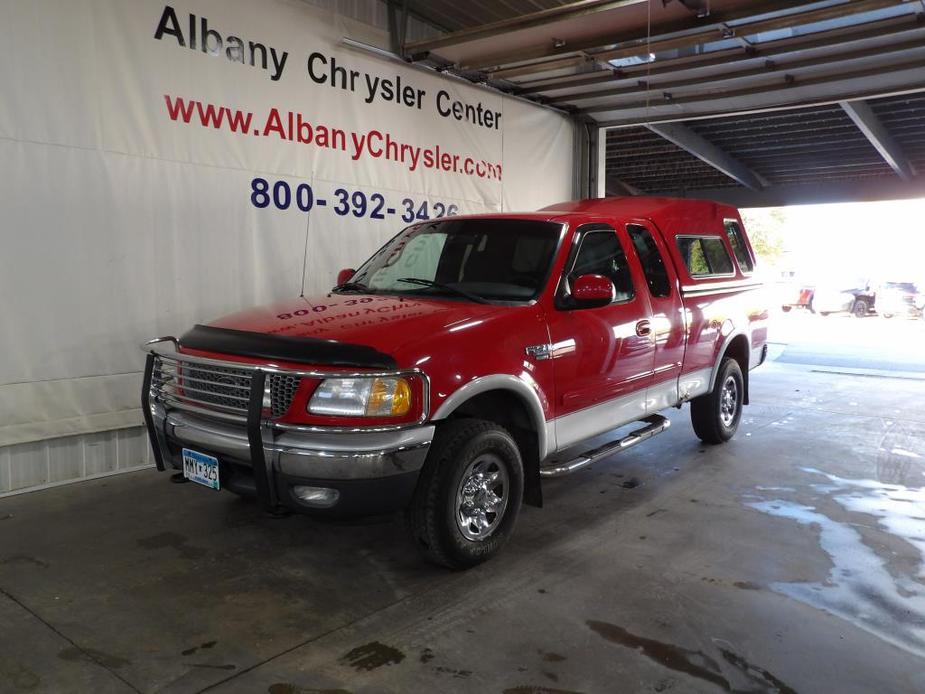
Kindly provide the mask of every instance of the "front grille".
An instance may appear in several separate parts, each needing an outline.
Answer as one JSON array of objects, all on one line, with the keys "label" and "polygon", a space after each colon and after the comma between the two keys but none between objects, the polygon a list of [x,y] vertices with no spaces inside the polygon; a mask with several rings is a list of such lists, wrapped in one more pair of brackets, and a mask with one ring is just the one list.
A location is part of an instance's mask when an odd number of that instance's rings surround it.
[{"label": "front grille", "polygon": [[[170,407],[205,410],[236,419],[246,419],[247,415],[253,370],[245,368],[226,367],[209,364],[205,365],[156,356],[152,375],[152,395]],[[271,397],[271,416],[275,418],[284,415],[291,405],[300,380],[292,375],[270,374],[267,379]]]},{"label": "front grille", "polygon": [[292,375],[271,374],[269,378],[272,406],[272,417],[280,417],[286,413],[291,405],[300,382],[300,378]]}]

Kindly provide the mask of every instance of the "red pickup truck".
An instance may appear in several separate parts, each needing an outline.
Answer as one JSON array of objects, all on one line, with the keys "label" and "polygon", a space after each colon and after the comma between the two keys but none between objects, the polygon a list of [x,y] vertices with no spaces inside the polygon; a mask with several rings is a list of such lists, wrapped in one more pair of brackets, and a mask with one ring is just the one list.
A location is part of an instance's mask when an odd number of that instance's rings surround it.
[{"label": "red pickup truck", "polygon": [[[373,514],[405,509],[414,541],[428,559],[453,568],[469,567],[492,556],[510,536],[522,502],[542,505],[542,479],[567,474],[665,431],[670,422],[658,412],[690,401],[694,432],[705,442],[719,444],[733,437],[748,399],[749,370],[765,361],[768,312],[748,238],[736,208],[708,201],[633,197],[566,202],[532,213],[448,217],[414,224],[395,236],[358,269],[341,271],[337,286],[324,296],[299,298],[238,313],[147,344],[143,409],[158,468],[181,470],[172,478],[257,497],[270,513],[297,511],[332,515]],[[638,429],[592,446],[582,442],[638,421]]]}]

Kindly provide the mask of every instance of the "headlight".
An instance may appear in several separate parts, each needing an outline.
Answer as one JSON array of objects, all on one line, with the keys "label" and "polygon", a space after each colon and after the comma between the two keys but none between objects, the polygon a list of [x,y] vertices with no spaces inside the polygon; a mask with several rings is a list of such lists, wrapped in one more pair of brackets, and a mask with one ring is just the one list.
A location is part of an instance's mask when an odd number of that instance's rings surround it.
[{"label": "headlight", "polygon": [[310,414],[324,415],[366,417],[404,416],[411,410],[411,386],[406,379],[397,377],[326,379],[316,389],[309,402],[307,409]]}]

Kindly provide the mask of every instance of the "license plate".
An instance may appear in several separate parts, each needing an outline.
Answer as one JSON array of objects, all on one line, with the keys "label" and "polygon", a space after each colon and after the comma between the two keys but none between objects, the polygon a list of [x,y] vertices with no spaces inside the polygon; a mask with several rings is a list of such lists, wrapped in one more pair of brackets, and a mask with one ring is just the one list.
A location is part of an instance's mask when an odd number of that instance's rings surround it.
[{"label": "license plate", "polygon": [[190,449],[182,448],[183,471],[184,475],[189,480],[216,490],[220,489],[219,472],[219,464],[217,458]]}]

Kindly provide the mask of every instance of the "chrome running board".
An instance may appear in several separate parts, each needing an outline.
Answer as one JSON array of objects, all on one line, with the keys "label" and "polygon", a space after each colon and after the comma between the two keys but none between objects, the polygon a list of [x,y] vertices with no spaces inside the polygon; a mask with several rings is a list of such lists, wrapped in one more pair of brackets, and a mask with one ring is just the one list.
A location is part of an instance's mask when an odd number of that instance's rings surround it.
[{"label": "chrome running board", "polygon": [[569,461],[540,467],[540,477],[559,477],[570,474],[588,466],[607,456],[627,449],[651,438],[667,430],[670,426],[670,421],[662,415],[652,415],[639,421],[646,422],[646,426],[632,432],[626,436],[618,440],[610,442],[576,457]]}]

